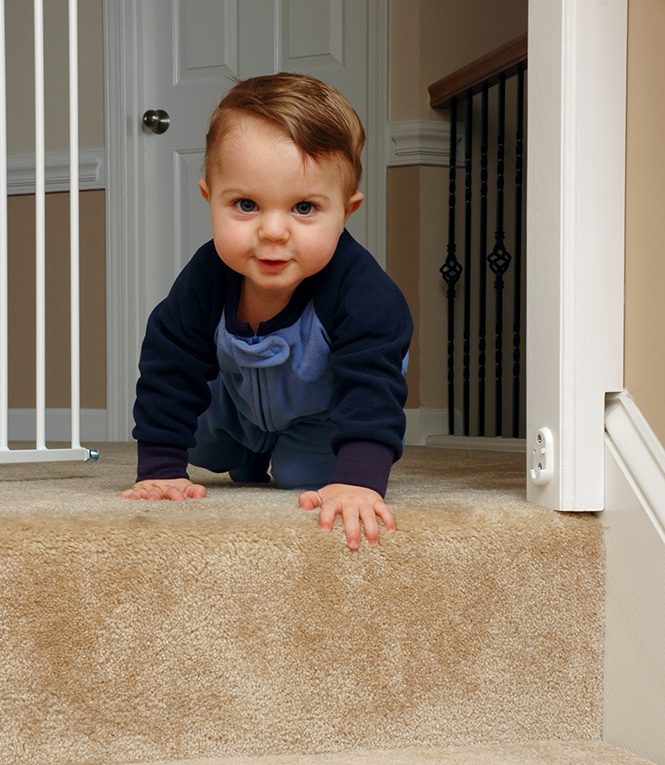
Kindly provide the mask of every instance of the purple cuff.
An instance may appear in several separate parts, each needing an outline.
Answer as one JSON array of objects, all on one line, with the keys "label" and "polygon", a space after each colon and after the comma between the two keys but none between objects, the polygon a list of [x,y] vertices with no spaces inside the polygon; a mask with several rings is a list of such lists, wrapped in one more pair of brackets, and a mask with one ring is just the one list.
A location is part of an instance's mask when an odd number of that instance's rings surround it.
[{"label": "purple cuff", "polygon": [[179,447],[142,441],[138,441],[137,446],[138,458],[137,481],[152,479],[190,478],[186,470],[188,462],[188,451]]},{"label": "purple cuff", "polygon": [[345,443],[341,446],[337,455],[336,467],[330,483],[342,483],[366,487],[374,490],[385,497],[390,470],[395,459],[395,454],[391,448],[377,442],[365,441],[354,441]]}]

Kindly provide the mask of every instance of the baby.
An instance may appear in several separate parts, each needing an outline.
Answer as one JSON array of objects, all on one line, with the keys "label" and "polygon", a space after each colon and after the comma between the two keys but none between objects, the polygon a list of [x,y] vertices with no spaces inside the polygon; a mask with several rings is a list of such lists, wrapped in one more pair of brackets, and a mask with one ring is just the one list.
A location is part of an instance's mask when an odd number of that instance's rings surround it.
[{"label": "baby", "polygon": [[319,509],[319,526],[330,531],[337,515],[342,517],[347,547],[359,548],[362,528],[369,545],[379,544],[379,518],[387,532],[395,531],[395,518],[383,500],[392,464],[401,456],[405,424],[403,408],[406,399],[405,366],[413,325],[404,297],[371,255],[345,231],[345,222],[364,200],[359,187],[364,130],[356,113],[338,91],[307,75],[283,73],[239,81],[214,110],[206,139],[205,176],[198,185],[210,207],[213,239],[201,247],[177,278],[168,296],[151,312],[142,348],[133,433],[138,442],[138,475],[135,485],[120,495],[134,500],[204,498],[205,488],[188,480],[187,463],[229,474],[234,482],[269,482],[268,468],[278,487],[302,489],[298,502],[303,509]]}]

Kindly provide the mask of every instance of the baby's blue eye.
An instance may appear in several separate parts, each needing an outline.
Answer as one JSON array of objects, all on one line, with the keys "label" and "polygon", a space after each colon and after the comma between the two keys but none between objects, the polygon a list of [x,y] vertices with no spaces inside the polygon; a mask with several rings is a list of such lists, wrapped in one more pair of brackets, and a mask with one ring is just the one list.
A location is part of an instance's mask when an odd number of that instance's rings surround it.
[{"label": "baby's blue eye", "polygon": [[256,203],[250,199],[244,198],[236,201],[236,206],[243,212],[248,213],[253,212],[256,208]]},{"label": "baby's blue eye", "polygon": [[294,206],[294,210],[301,215],[308,215],[312,213],[315,209],[313,203],[306,201],[301,201]]}]

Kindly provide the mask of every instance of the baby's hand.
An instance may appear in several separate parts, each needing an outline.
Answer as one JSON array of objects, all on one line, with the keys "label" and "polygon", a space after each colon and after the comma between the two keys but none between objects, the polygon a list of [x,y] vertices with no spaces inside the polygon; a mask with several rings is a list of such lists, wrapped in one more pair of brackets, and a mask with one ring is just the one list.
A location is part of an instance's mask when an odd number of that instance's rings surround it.
[{"label": "baby's hand", "polygon": [[394,516],[380,494],[368,488],[344,484],[329,484],[317,491],[306,491],[299,496],[299,506],[308,511],[320,507],[319,524],[322,529],[329,531],[333,528],[335,517],[341,514],[345,531],[346,546],[353,550],[358,549],[360,542],[360,522],[362,521],[366,538],[370,546],[376,546],[379,542],[379,528],[376,516],[382,519],[385,530],[389,533],[395,532],[396,526]]},{"label": "baby's hand", "polygon": [[135,500],[159,500],[163,499],[172,500],[182,500],[190,498],[202,498],[206,496],[206,490],[204,486],[196,484],[185,478],[176,479],[159,479],[145,480],[135,483],[132,488],[119,493],[118,496]]}]

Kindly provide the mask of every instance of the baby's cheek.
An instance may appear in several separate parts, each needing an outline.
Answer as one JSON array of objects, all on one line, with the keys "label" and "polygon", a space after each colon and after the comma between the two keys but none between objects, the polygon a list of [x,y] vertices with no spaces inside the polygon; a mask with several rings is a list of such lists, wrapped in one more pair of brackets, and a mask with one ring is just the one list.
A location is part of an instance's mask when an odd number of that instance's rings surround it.
[{"label": "baby's cheek", "polygon": [[308,255],[308,259],[313,268],[317,271],[326,266],[331,259],[336,249],[340,233],[335,230],[325,230],[309,236],[306,244],[306,248]]},{"label": "baby's cheek", "polygon": [[237,230],[237,226],[231,224],[218,227],[220,228],[214,231],[214,242],[218,253],[225,262],[233,261],[243,253],[246,248],[246,241],[242,231]]}]

